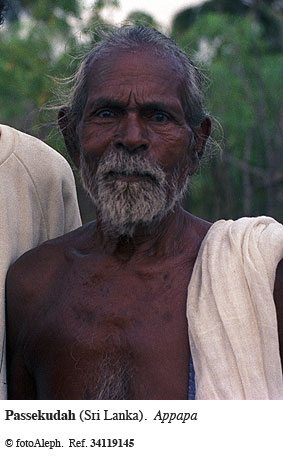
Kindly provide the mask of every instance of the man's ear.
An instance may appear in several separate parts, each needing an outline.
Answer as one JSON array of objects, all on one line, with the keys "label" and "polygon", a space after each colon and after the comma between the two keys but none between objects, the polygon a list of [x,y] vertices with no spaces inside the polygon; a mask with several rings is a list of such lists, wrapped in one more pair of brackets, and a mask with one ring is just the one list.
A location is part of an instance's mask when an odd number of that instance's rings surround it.
[{"label": "man's ear", "polygon": [[77,136],[75,127],[70,116],[70,107],[63,107],[59,110],[58,117],[58,123],[64,138],[65,144],[70,157],[77,168],[79,168],[80,162],[80,154],[78,136]]},{"label": "man's ear", "polygon": [[194,140],[190,162],[190,175],[194,174],[198,168],[201,158],[204,152],[206,143],[209,136],[211,132],[211,120],[209,117],[205,117],[202,122],[200,126],[194,130]]}]

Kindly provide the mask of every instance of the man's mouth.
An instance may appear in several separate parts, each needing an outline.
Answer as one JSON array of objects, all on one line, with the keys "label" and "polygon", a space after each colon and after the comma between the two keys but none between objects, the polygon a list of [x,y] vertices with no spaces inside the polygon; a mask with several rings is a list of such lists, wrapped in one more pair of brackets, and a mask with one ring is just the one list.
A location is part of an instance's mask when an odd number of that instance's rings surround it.
[{"label": "man's mouth", "polygon": [[133,182],[148,181],[152,182],[157,183],[157,180],[155,176],[148,172],[143,172],[143,173],[135,171],[131,172],[123,171],[116,172],[118,171],[110,171],[105,174],[104,179],[108,180],[112,179],[124,182]]}]

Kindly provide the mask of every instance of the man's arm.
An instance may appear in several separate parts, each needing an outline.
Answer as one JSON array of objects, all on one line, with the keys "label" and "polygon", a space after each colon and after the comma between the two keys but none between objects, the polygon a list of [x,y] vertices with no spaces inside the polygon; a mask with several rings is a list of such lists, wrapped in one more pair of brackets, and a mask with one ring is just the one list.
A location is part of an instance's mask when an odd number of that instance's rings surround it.
[{"label": "man's arm", "polygon": [[25,363],[25,341],[26,331],[29,323],[28,306],[31,297],[28,290],[25,290],[25,286],[27,273],[21,259],[10,270],[7,277],[6,324],[7,340],[7,371],[8,393],[8,399],[36,399],[36,393],[33,379],[28,370]]},{"label": "man's arm", "polygon": [[36,391],[34,381],[32,377],[29,373],[25,365],[24,360],[22,348],[19,345],[11,355],[11,360],[9,357],[10,349],[7,350],[7,367],[8,375],[7,373],[8,383],[8,399],[36,399]]},{"label": "man's arm", "polygon": [[281,260],[278,265],[276,272],[276,276],[274,288],[274,299],[276,307],[277,315],[277,316],[279,339],[280,350],[281,362],[283,368],[283,260]]}]

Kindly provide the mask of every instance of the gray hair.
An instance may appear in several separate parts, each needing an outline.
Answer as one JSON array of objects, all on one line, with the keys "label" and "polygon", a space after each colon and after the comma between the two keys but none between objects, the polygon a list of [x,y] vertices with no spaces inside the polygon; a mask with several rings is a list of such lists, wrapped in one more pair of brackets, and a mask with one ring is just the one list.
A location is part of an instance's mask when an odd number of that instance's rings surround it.
[{"label": "gray hair", "polygon": [[200,127],[202,121],[207,115],[203,106],[203,78],[202,74],[190,59],[185,52],[178,47],[174,41],[155,29],[143,26],[124,26],[120,28],[114,28],[107,32],[103,31],[99,32],[100,41],[96,43],[92,49],[87,54],[83,60],[74,78],[74,83],[70,95],[69,102],[71,123],[77,127],[82,118],[83,112],[86,104],[88,91],[87,86],[87,81],[88,73],[93,62],[102,56],[106,57],[116,48],[126,51],[133,50],[141,47],[145,48],[149,47],[154,54],[164,57],[174,57],[179,65],[181,74],[184,80],[185,93],[184,98],[186,119],[192,129]]}]

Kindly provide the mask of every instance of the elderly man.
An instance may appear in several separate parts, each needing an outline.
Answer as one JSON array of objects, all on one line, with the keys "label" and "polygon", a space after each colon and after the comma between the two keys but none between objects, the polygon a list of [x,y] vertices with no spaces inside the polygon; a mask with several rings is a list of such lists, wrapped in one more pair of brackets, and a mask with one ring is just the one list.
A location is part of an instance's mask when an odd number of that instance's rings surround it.
[{"label": "elderly man", "polygon": [[[25,254],[9,271],[8,286],[9,398],[65,399],[184,399],[196,397],[202,399],[279,399],[283,396],[276,314],[273,298],[275,271],[282,254],[282,227],[270,218],[244,219],[237,221],[220,221],[213,225],[184,211],[179,204],[190,177],[197,170],[210,130],[210,120],[203,110],[200,74],[191,61],[171,40],[154,30],[142,27],[126,27],[111,32],[89,52],[79,70],[69,105],[60,110],[59,121],[70,156],[80,169],[82,180],[97,209],[97,220]],[[277,269],[276,294],[279,330],[282,334],[282,298],[280,284],[282,267]]]},{"label": "elderly man", "polygon": [[[65,159],[55,151],[41,141],[6,125],[0,125],[0,198],[1,202],[0,219],[0,399],[6,398],[5,332],[5,281],[7,272],[10,266],[25,252],[45,241],[80,227],[81,223],[73,174],[69,165]],[[0,25],[4,20],[4,13],[6,2],[0,1]]]}]

